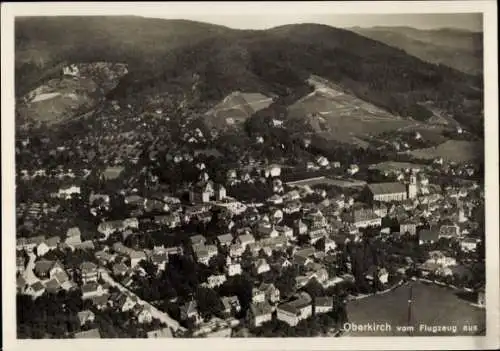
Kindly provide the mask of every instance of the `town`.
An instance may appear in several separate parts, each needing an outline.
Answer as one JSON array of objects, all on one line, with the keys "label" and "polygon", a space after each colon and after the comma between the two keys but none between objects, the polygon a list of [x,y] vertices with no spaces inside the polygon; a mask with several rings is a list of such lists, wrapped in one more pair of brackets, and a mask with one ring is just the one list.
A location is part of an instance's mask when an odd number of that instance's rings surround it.
[{"label": "town", "polygon": [[[135,113],[114,103],[108,118],[97,119],[96,131],[115,128],[114,137],[91,133],[84,138],[31,137],[21,130],[17,138],[17,282],[19,323],[18,333],[30,338],[169,337],[336,336],[349,318],[346,307],[349,301],[390,290],[414,279],[470,291],[475,305],[484,306],[484,191],[479,168],[469,163],[459,164],[438,158],[422,164],[389,161],[378,163],[330,160],[324,155],[308,156],[299,162],[277,157],[259,159],[245,152],[224,158],[219,150],[221,138],[179,120],[164,118],[167,112],[159,107],[125,123],[112,116]],[[164,124],[178,125],[177,142],[188,146],[173,148],[173,133]],[[283,131],[281,123],[272,128]],[[257,138],[255,149],[263,142]]]}]

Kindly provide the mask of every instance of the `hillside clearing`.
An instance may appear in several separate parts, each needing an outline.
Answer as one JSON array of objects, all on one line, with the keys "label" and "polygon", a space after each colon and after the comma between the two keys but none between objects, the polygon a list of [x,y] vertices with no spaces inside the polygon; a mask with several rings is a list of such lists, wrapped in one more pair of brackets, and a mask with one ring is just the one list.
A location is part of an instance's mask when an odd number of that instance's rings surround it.
[{"label": "hillside clearing", "polygon": [[475,142],[459,140],[449,140],[435,147],[414,150],[408,153],[418,159],[432,159],[441,157],[448,162],[456,162],[458,163],[472,161],[482,159],[484,154],[484,146],[482,142]]}]

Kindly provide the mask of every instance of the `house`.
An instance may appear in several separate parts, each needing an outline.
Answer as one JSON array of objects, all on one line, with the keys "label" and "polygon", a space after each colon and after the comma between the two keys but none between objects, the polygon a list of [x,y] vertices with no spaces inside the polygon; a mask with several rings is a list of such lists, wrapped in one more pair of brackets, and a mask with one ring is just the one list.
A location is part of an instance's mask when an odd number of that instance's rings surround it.
[{"label": "house", "polygon": [[314,302],[315,310],[315,314],[319,314],[331,312],[333,309],[333,301],[332,297],[325,296],[323,297],[316,297]]},{"label": "house", "polygon": [[439,239],[439,232],[432,228],[430,229],[424,229],[420,230],[418,234],[419,236],[419,243],[420,245],[425,244],[431,244],[438,241]]},{"label": "house", "polygon": [[80,187],[75,185],[70,185],[68,186],[64,186],[60,188],[57,194],[57,195],[59,198],[68,199],[66,200],[71,199],[72,196],[78,194],[80,194]]},{"label": "house", "polygon": [[270,208],[269,210],[269,214],[270,220],[274,223],[280,223],[283,219],[283,211],[278,208]]},{"label": "house", "polygon": [[226,188],[222,185],[217,183],[215,191],[215,196],[217,201],[221,201],[225,199],[227,196]]},{"label": "house", "polygon": [[199,245],[205,245],[206,241],[206,238],[202,235],[198,235],[200,234],[192,236],[191,235],[190,239],[192,246]]},{"label": "house", "polygon": [[46,260],[41,260],[37,262],[36,261],[34,271],[35,275],[41,279],[50,279],[54,278],[55,274],[59,272],[64,272],[64,270],[60,263],[58,262]]},{"label": "house", "polygon": [[402,221],[400,224],[400,228],[399,232],[403,234],[408,233],[413,236],[414,235],[416,235],[417,231],[417,223],[414,221]]},{"label": "house", "polygon": [[194,254],[196,259],[198,260],[196,261],[205,265],[208,265],[211,258],[217,255],[218,251],[217,246],[213,245],[202,245],[200,244],[193,247]]},{"label": "house", "polygon": [[41,296],[45,293],[46,290],[44,285],[39,281],[36,282],[30,285],[26,288],[25,293],[27,295],[29,295],[33,298],[31,299],[35,299]]},{"label": "house", "polygon": [[46,282],[45,283],[45,288],[48,293],[55,294],[61,289],[61,287],[59,283],[56,279],[51,279]]},{"label": "house", "polygon": [[237,258],[241,257],[245,249],[242,245],[238,244],[234,244],[230,246],[229,255],[232,258]]},{"label": "house", "polygon": [[202,181],[196,184],[190,191],[189,195],[189,199],[191,203],[205,203],[210,201],[210,199],[215,193],[213,182],[209,180],[205,181]]},{"label": "house", "polygon": [[254,264],[254,270],[257,275],[262,274],[266,272],[270,271],[270,267],[266,260],[264,259],[258,259]]},{"label": "house", "polygon": [[241,274],[242,272],[241,264],[239,263],[229,263],[226,268],[226,272],[229,277]]},{"label": "house", "polygon": [[292,266],[292,263],[288,259],[284,257],[281,257],[273,263],[271,265],[274,269],[278,271],[282,271],[282,270]]},{"label": "house", "polygon": [[16,256],[16,274],[23,274],[25,270],[26,260],[24,256],[24,253],[17,253]]},{"label": "house", "polygon": [[[92,240],[87,240],[85,241],[80,243],[73,246],[74,249],[91,251],[95,250],[95,246]],[[71,248],[71,246],[68,247]]]},{"label": "house", "polygon": [[326,238],[325,241],[325,246],[324,253],[329,253],[327,252],[333,251],[337,248],[337,244],[336,243],[333,239],[329,238]]},{"label": "house", "polygon": [[185,321],[188,320],[192,320],[196,326],[202,322],[202,319],[197,309],[197,302],[193,300],[187,303],[180,308],[181,312],[181,320]]},{"label": "house", "polygon": [[81,243],[81,233],[79,228],[77,227],[72,227],[67,230],[66,235],[65,244],[69,245],[70,247]]},{"label": "house", "polygon": [[111,221],[103,222],[98,225],[97,231],[102,234],[104,235],[104,239],[108,238],[109,236],[117,231],[125,229],[123,225],[123,222],[119,220],[115,221]]},{"label": "house", "polygon": [[92,297],[91,299],[92,303],[93,306],[99,310],[103,310],[107,308],[108,306],[110,295],[106,293],[104,293],[104,294]]},{"label": "house", "polygon": [[36,253],[38,257],[44,256],[47,253],[52,250],[56,249],[58,245],[60,242],[60,237],[56,236],[54,236],[45,240],[39,244],[36,248]]},{"label": "house", "polygon": [[296,326],[300,320],[306,319],[312,316],[312,299],[310,295],[304,292],[298,294],[294,299],[288,302],[278,305],[277,310],[277,319],[282,321],[292,326]]},{"label": "house", "polygon": [[124,275],[128,272],[128,268],[125,264],[121,263],[118,263],[113,265],[112,270],[114,276],[119,277]]},{"label": "house", "polygon": [[255,243],[255,239],[253,235],[249,234],[244,234],[237,237],[236,242],[242,246],[243,247],[243,251],[249,244]]},{"label": "house", "polygon": [[145,252],[132,250],[128,255],[130,262],[132,268],[136,267],[139,263],[141,261],[146,259],[146,257]]},{"label": "house", "polygon": [[290,191],[283,196],[286,200],[287,202],[300,200],[301,196],[298,190],[294,190]]},{"label": "house", "polygon": [[345,279],[341,277],[335,276],[328,279],[322,284],[324,288],[326,288],[334,286],[341,283],[345,282]]},{"label": "house", "polygon": [[227,297],[222,297],[222,301],[224,308],[224,313],[227,315],[233,315],[239,313],[241,310],[241,306],[239,300],[237,296],[231,296]]},{"label": "house", "polygon": [[279,233],[275,228],[274,226],[268,223],[262,223],[258,225],[257,232],[260,236],[260,237],[267,238],[272,237],[270,238],[276,237],[280,234]]},{"label": "house", "polygon": [[138,323],[143,324],[148,324],[152,322],[153,318],[152,314],[150,310],[147,306],[137,304],[135,308],[134,307],[135,316],[137,319]]},{"label": "house", "polygon": [[217,240],[220,246],[225,247],[226,247],[232,244],[233,238],[232,234],[228,233],[229,234],[224,234],[217,236]]},{"label": "house", "polygon": [[95,315],[92,311],[88,310],[84,310],[77,313],[77,316],[81,326],[85,325],[88,322],[92,323],[95,319]]},{"label": "house", "polygon": [[313,245],[318,241],[323,238],[327,235],[327,232],[325,228],[316,228],[309,230],[308,234],[309,238],[309,242],[312,246]]},{"label": "house", "polygon": [[249,308],[247,317],[250,323],[254,327],[258,327],[267,322],[272,320],[272,314],[273,310],[271,306],[266,302],[261,302],[259,303],[252,303]]},{"label": "house", "polygon": [[137,303],[136,297],[127,295],[128,294],[121,293],[112,298],[113,304],[116,308],[117,308],[122,312],[124,312],[132,310]]},{"label": "house", "polygon": [[256,287],[255,286],[252,290],[252,302],[255,303],[262,303],[266,301],[266,297],[265,292]]},{"label": "house", "polygon": [[379,217],[384,217],[387,215],[388,211],[388,209],[384,202],[381,202],[375,201],[372,206],[373,212]]},{"label": "house", "polygon": [[104,292],[102,286],[95,282],[93,282],[82,285],[81,289],[82,293],[82,298],[83,300],[92,298],[96,296],[102,295]]},{"label": "house", "polygon": [[151,255],[150,260],[152,264],[156,266],[159,271],[164,271],[168,262],[168,255],[164,252],[156,252]]},{"label": "house", "polygon": [[153,339],[154,338],[171,338],[173,337],[171,329],[168,327],[164,327],[166,328],[163,328],[147,332],[147,338]]},{"label": "house", "polygon": [[368,268],[368,269],[365,276],[367,280],[372,281],[376,275],[381,284],[387,284],[388,280],[388,275],[389,277],[387,270],[384,268],[379,268],[373,265]]},{"label": "house", "polygon": [[155,222],[161,225],[167,226],[168,228],[173,229],[181,225],[181,219],[179,215],[175,213],[172,214],[159,216],[155,216],[154,219]]},{"label": "house", "polygon": [[300,201],[290,201],[286,203],[283,208],[283,212],[286,214],[291,214],[299,212],[302,206]]},{"label": "house", "polygon": [[458,225],[454,224],[446,224],[441,226],[439,230],[439,238],[447,238],[449,239],[458,237],[460,230]]},{"label": "house", "polygon": [[300,275],[295,277],[295,286],[298,290],[299,289],[307,285],[309,281],[310,280],[308,276],[302,275]]},{"label": "house", "polygon": [[207,282],[205,285],[210,288],[214,288],[222,285],[227,279],[225,275],[212,275],[207,278]]},{"label": "house", "polygon": [[98,269],[97,265],[91,262],[83,262],[80,266],[79,268],[80,274],[81,279],[84,285],[85,284],[91,282],[97,282],[99,277]]},{"label": "house", "polygon": [[281,167],[278,165],[270,165],[264,168],[264,176],[267,178],[272,177],[272,178],[276,177],[280,177],[281,173]]},{"label": "house", "polygon": [[264,292],[266,300],[272,304],[279,302],[280,298],[280,291],[272,283],[266,284],[267,283],[262,283],[259,288],[260,291]]},{"label": "house", "polygon": [[57,281],[61,288],[67,291],[71,290],[77,287],[77,285],[72,281],[70,279],[68,275],[65,271],[57,271],[54,275],[54,279]]},{"label": "house", "polygon": [[294,231],[296,234],[297,235],[303,235],[307,234],[308,228],[307,224],[305,224],[302,220],[298,220],[294,222]]},{"label": "house", "polygon": [[16,245],[16,249],[19,250],[25,250],[30,253],[42,242],[46,239],[45,238],[43,235],[39,236],[28,238],[20,237],[22,238],[17,238]]},{"label": "house", "polygon": [[293,229],[285,225],[281,226],[275,226],[274,228],[278,233],[279,236],[281,236],[289,238],[293,238],[294,236]]},{"label": "house", "polygon": [[351,164],[347,170],[347,172],[349,175],[353,175],[359,172],[359,166],[355,164]]},{"label": "house", "polygon": [[460,246],[462,250],[463,251],[467,252],[471,252],[476,250],[479,242],[480,242],[480,240],[473,238],[465,238],[460,241]]},{"label": "house", "polygon": [[441,266],[449,266],[456,265],[457,263],[455,258],[447,256],[442,252],[438,250],[434,251],[429,252],[429,258],[426,262],[437,264]]},{"label": "house", "polygon": [[312,247],[305,247],[296,251],[295,250],[294,256],[312,257],[316,251],[314,247],[310,246]]},{"label": "house", "polygon": [[77,339],[85,338],[86,339],[97,339],[101,338],[100,332],[99,329],[95,328],[90,330],[78,332],[74,334],[74,338]]},{"label": "house", "polygon": [[330,164],[328,159],[326,157],[322,156],[318,156],[316,159],[316,163],[320,166],[322,167],[326,167]]}]

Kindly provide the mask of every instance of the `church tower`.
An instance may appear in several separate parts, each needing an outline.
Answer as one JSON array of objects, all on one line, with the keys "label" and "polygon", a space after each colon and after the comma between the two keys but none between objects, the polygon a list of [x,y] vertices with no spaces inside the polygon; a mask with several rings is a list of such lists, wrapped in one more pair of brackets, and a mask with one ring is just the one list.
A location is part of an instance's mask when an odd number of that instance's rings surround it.
[{"label": "church tower", "polygon": [[412,199],[416,198],[417,194],[417,177],[415,173],[413,171],[410,176],[410,180],[409,183],[407,187],[407,197],[408,199]]}]

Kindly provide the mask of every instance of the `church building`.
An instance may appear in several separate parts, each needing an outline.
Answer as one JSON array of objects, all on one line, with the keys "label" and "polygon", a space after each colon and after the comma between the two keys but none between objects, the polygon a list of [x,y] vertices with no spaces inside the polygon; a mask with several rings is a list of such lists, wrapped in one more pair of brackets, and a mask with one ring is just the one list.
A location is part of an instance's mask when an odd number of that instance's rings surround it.
[{"label": "church building", "polygon": [[385,202],[391,202],[395,201],[399,202],[408,199],[413,199],[417,197],[417,179],[416,175],[412,173],[410,177],[409,184],[406,185],[402,183],[396,182],[392,182],[376,183],[368,184],[365,190],[365,197],[368,203],[373,203],[374,201]]}]

